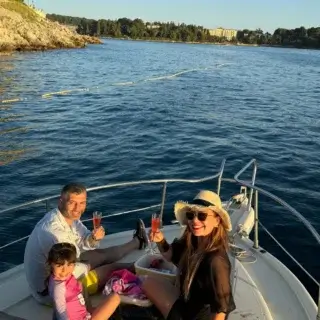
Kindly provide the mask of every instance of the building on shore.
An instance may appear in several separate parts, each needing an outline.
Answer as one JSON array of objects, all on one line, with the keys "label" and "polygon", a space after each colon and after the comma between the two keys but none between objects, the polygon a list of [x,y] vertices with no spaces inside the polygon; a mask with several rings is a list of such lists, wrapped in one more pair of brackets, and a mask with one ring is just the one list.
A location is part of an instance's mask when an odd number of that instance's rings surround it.
[{"label": "building on shore", "polygon": [[209,29],[209,33],[211,36],[215,36],[221,38],[223,37],[227,39],[228,40],[232,40],[232,39],[237,37],[237,35],[238,31],[234,29],[226,29],[219,27],[220,28],[213,29]]},{"label": "building on shore", "polygon": [[159,25],[155,24],[151,24],[147,22],[146,24],[146,28],[149,29],[158,29],[161,27]]}]

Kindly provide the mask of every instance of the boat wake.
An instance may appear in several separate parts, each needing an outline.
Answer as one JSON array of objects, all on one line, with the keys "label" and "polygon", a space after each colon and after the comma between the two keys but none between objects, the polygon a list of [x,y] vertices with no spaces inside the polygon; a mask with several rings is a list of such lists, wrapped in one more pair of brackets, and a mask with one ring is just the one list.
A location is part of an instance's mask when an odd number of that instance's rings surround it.
[{"label": "boat wake", "polygon": [[[180,76],[185,74],[204,71],[208,70],[212,70],[220,68],[224,66],[234,64],[232,63],[224,63],[222,64],[218,64],[212,67],[198,68],[180,71],[173,74],[164,75],[152,77],[140,80],[134,81],[118,82],[105,85],[85,88],[79,88],[63,90],[58,91],[54,92],[45,93],[35,97],[35,98],[46,99],[51,98],[55,96],[59,96],[68,95],[78,92],[86,92],[96,90],[106,86],[131,86],[154,81],[158,81],[176,78]],[[29,100],[31,98],[16,97],[18,98],[13,98],[0,101],[0,104],[9,104],[17,102]]]},{"label": "boat wake", "polygon": [[234,63],[226,63],[222,64],[219,64],[214,67],[197,68],[193,69],[186,70],[182,71],[172,74],[160,76],[153,77],[141,80],[136,81],[132,81],[116,83],[112,84],[115,86],[119,85],[117,86],[135,85],[140,83],[153,81],[157,81],[175,78],[180,76],[184,74],[196,72],[216,69]]}]

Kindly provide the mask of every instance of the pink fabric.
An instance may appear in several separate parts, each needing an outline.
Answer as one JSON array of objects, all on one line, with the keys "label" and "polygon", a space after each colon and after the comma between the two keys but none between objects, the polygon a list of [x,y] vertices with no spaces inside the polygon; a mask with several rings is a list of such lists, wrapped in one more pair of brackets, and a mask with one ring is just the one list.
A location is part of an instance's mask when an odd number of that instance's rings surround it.
[{"label": "pink fabric", "polygon": [[56,280],[52,275],[49,282],[49,293],[53,300],[56,318],[59,320],[78,320],[91,319],[90,315],[87,311],[84,298],[82,294],[82,286],[76,279],[72,274],[69,278],[63,281]]},{"label": "pink fabric", "polygon": [[121,269],[123,270],[118,270],[113,272],[110,277],[106,284],[103,292],[107,295],[113,292],[124,295],[131,296],[141,299],[147,299],[141,288],[141,282],[139,278],[135,275],[126,269]]},{"label": "pink fabric", "polygon": [[128,270],[126,269],[123,269],[115,271],[111,274],[111,277],[117,277],[123,280],[125,284],[132,283],[140,283],[140,281],[138,277],[134,274]]},{"label": "pink fabric", "polygon": [[161,269],[162,265],[164,264],[164,260],[162,259],[156,259],[152,260],[150,264],[150,268],[157,269]]}]

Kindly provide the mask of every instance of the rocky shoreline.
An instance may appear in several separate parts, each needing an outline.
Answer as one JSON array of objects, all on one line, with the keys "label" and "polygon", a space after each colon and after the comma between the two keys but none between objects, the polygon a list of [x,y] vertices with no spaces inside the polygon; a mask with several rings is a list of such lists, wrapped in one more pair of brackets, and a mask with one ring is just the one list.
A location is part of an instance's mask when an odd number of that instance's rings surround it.
[{"label": "rocky shoreline", "polygon": [[80,35],[71,30],[67,27],[55,22],[53,22],[38,15],[30,8],[26,5],[16,0],[0,0],[0,51],[3,55],[11,52],[32,51],[40,51],[56,49],[82,48],[89,44],[102,44],[101,40],[95,37]]}]

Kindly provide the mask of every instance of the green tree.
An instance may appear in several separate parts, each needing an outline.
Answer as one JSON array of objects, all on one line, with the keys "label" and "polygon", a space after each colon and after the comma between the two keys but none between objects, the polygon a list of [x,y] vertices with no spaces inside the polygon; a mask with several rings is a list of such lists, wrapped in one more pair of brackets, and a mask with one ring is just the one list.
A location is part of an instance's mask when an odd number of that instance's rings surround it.
[{"label": "green tree", "polygon": [[[201,26],[181,24],[176,24],[172,22],[163,23],[159,22],[145,22],[140,19],[133,19],[123,18],[116,20],[104,20],[106,19],[97,20],[52,14],[48,14],[47,18],[53,21],[57,21],[60,23],[77,27],[77,32],[81,34],[114,37],[118,38],[122,37],[161,39],[180,41],[194,41],[223,42],[252,44],[282,46],[287,46],[309,48],[320,48],[320,27],[314,27],[307,29],[302,26],[293,29],[277,28],[272,35],[268,32],[264,33],[262,29],[251,30],[247,29],[239,30],[235,39],[227,40],[227,39],[210,35],[209,30]],[[22,2],[22,0],[15,0]]]}]

